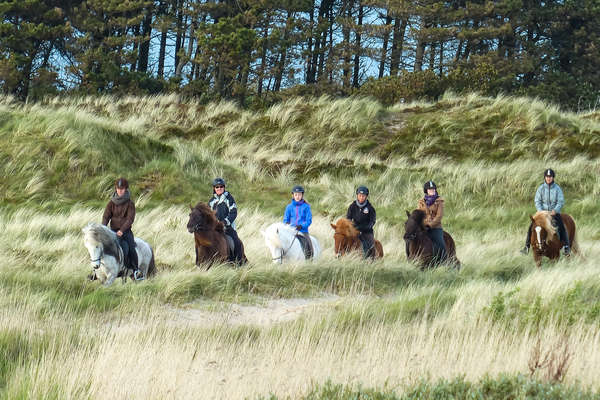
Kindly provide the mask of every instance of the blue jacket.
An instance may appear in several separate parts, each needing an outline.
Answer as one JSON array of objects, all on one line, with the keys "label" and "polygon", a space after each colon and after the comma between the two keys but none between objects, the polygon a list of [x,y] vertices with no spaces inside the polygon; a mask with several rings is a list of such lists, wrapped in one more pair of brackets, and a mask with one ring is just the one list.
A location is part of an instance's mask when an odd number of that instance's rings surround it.
[{"label": "blue jacket", "polygon": [[308,233],[308,228],[312,222],[312,217],[311,208],[309,204],[302,199],[300,202],[296,202],[296,201],[292,199],[291,203],[287,205],[284,215],[283,222],[290,225],[294,226],[301,225],[302,229],[299,231],[304,233]]},{"label": "blue jacket", "polygon": [[565,201],[563,193],[559,185],[553,182],[550,186],[544,182],[544,183],[540,185],[536,192],[535,197],[535,204],[537,211],[550,211],[554,210],[556,213],[560,213]]}]

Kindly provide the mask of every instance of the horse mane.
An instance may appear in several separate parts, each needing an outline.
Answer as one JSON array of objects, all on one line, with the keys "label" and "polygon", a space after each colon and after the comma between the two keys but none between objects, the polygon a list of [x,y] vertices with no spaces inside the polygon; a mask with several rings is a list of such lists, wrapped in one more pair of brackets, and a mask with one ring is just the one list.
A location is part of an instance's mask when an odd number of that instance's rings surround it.
[{"label": "horse mane", "polygon": [[200,212],[205,218],[207,224],[207,228],[214,229],[220,232],[224,232],[224,226],[222,222],[217,220],[215,212],[204,202],[198,202],[193,210]]},{"label": "horse mane", "polygon": [[412,211],[409,218],[411,218],[415,220],[419,225],[422,225],[426,215],[424,211],[419,209],[416,209]]},{"label": "horse mane", "polygon": [[549,211],[539,211],[531,217],[537,226],[540,226],[545,229],[549,236],[552,237],[557,234],[557,228],[552,225],[552,217]]},{"label": "horse mane", "polygon": [[83,229],[84,235],[98,243],[102,244],[103,248],[105,254],[114,257],[117,261],[121,262],[118,241],[115,233],[107,227],[101,224],[91,222]]},{"label": "horse mane", "polygon": [[341,234],[345,236],[346,237],[357,237],[359,233],[357,229],[353,225],[352,221],[346,218],[340,218],[335,225],[336,225],[335,233]]},{"label": "horse mane", "polygon": [[269,242],[274,248],[282,248],[281,240],[280,240],[278,232],[278,229],[285,225],[280,223],[276,223],[269,226],[268,226],[264,233],[265,240]]}]

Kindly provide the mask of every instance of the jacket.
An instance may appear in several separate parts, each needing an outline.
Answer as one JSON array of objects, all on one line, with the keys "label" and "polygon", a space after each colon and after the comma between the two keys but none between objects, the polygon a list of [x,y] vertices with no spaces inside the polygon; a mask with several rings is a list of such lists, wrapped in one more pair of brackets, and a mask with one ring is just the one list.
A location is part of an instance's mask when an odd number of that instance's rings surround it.
[{"label": "jacket", "polygon": [[123,232],[130,230],[135,219],[136,210],[133,201],[130,200],[122,204],[118,205],[111,201],[106,205],[102,220],[102,225],[108,225],[110,220],[110,230],[117,231],[119,230]]},{"label": "jacket", "polygon": [[424,198],[421,198],[418,203],[418,209],[424,211],[426,215],[425,220],[425,225],[429,226],[429,227],[434,229],[438,228],[442,228],[442,222],[444,207],[444,200],[439,196],[432,205],[428,207],[426,203]]},{"label": "jacket", "polygon": [[538,188],[535,195],[535,204],[537,211],[550,211],[554,210],[556,213],[560,213],[565,201],[564,196],[562,190],[559,185],[553,182],[550,186],[544,182]]},{"label": "jacket", "polygon": [[287,206],[285,210],[283,221],[285,223],[294,226],[300,225],[301,227],[300,232],[308,233],[308,228],[312,222],[312,217],[311,208],[309,204],[302,199],[301,201],[297,202],[293,199]]},{"label": "jacket", "polygon": [[237,216],[237,206],[233,197],[229,192],[225,191],[220,197],[215,193],[208,203],[209,207],[216,212],[216,216],[218,220],[223,222],[226,228],[230,227],[235,230],[235,224],[234,222]]},{"label": "jacket", "polygon": [[352,202],[349,207],[346,214],[347,219],[351,220],[358,231],[362,233],[373,233],[373,227],[376,222],[376,214],[375,210],[368,200],[366,200],[364,206],[359,206],[356,201]]}]

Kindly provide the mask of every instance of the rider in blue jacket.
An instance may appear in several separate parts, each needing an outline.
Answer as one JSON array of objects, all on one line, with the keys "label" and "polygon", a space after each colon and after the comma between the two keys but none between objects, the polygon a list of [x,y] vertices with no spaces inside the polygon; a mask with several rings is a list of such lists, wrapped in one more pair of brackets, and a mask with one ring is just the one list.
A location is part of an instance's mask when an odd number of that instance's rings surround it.
[{"label": "rider in blue jacket", "polygon": [[306,240],[306,253],[307,258],[312,258],[313,252],[312,243],[308,232],[308,228],[312,222],[311,206],[304,199],[304,188],[299,185],[293,187],[292,192],[293,197],[290,204],[288,204],[285,210],[283,221],[285,224],[289,224],[295,228]]},{"label": "rider in blue jacket", "polygon": [[[555,222],[558,228],[559,239],[563,245],[563,253],[568,256],[570,253],[570,245],[568,234],[564,226],[560,213],[565,201],[562,190],[559,185],[554,182],[555,172],[551,169],[546,169],[544,173],[544,182],[537,189],[534,200],[537,211],[550,211]],[[527,254],[530,247],[530,242],[532,227],[530,223],[525,247],[520,252]]]}]

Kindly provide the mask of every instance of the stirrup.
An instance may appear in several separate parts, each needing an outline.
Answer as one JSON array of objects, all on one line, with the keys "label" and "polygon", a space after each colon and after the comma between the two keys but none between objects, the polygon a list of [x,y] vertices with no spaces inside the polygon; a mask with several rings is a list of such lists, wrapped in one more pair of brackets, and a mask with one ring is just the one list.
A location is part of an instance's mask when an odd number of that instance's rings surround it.
[{"label": "stirrup", "polygon": [[563,246],[563,252],[564,256],[569,257],[571,253],[570,247],[568,245],[564,245],[566,246]]},{"label": "stirrup", "polygon": [[139,270],[135,270],[133,274],[134,280],[139,281],[144,280],[145,278],[142,272],[138,269]]}]

